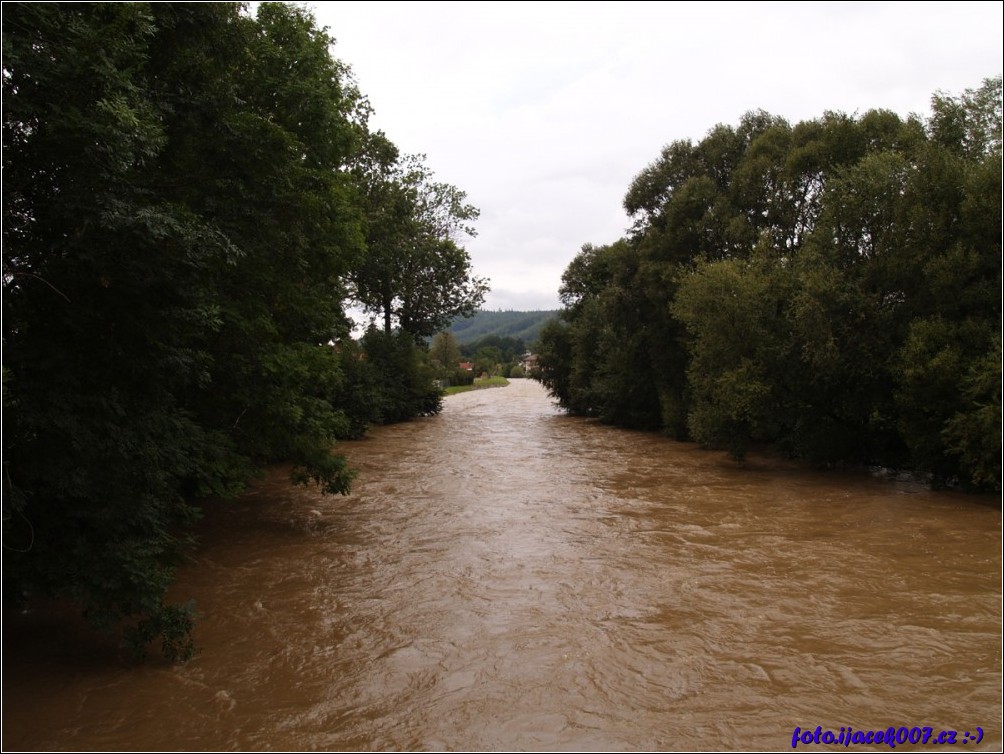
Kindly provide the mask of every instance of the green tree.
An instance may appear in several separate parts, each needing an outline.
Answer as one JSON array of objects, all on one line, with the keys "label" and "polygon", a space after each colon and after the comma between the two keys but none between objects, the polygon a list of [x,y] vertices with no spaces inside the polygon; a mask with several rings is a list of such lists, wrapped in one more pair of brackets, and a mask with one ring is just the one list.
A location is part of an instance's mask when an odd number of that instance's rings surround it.
[{"label": "green tree", "polygon": [[198,396],[197,412],[214,426],[226,427],[245,455],[260,461],[294,459],[301,479],[305,474],[330,491],[345,491],[349,482],[342,462],[329,452],[344,419],[331,405],[333,392],[339,391],[338,364],[323,344],[346,336],[349,328],[341,307],[346,292],[342,281],[362,253],[361,219],[348,169],[360,147],[366,112],[344,66],[329,55],[332,39],[317,27],[308,11],[282,3],[263,3],[254,19],[242,17],[244,53],[234,71],[234,94],[222,115],[221,136],[193,143],[198,132],[187,128],[179,173],[194,161],[217,166],[187,201],[215,223],[241,251],[234,265],[218,268],[217,289],[221,325],[209,346],[214,357],[212,380]]},{"label": "green tree", "polygon": [[[168,656],[190,654],[190,617],[183,607],[167,605],[162,600],[185,543],[177,529],[196,515],[182,493],[232,490],[246,472],[228,437],[198,423],[179,396],[203,382],[209,356],[192,341],[193,333],[215,328],[216,315],[203,276],[232,249],[220,232],[151,190],[170,131],[145,77],[158,34],[153,9],[144,4],[16,5],[4,10],[4,199],[5,541],[30,542],[5,557],[4,584],[7,601],[42,593],[75,599],[94,623],[111,626],[123,615],[137,618],[132,637],[137,645],[159,634]],[[226,14],[217,8],[198,11],[208,24]]]},{"label": "green tree", "polygon": [[980,90],[969,90],[956,99],[936,94],[930,123],[931,141],[920,154],[906,191],[910,232],[901,244],[905,258],[904,306],[910,318],[895,361],[896,403],[900,430],[911,452],[913,466],[944,480],[958,480],[967,485],[1000,490],[1000,435],[992,423],[1000,415],[999,383],[1001,243],[1000,77],[986,80]]},{"label": "green tree", "polygon": [[652,302],[644,286],[643,260],[637,244],[621,241],[609,246],[597,247],[587,244],[566,270],[559,294],[566,308],[562,314],[563,323],[546,327],[541,336],[540,368],[537,376],[567,410],[577,414],[598,416],[605,421],[637,427],[656,428],[660,426],[663,410],[660,388],[664,383],[652,373],[657,367],[654,352],[666,347],[665,341],[656,345],[651,339]]},{"label": "green tree", "polygon": [[472,275],[473,269],[467,252],[448,238],[436,240],[430,238],[423,241],[405,265],[406,273],[401,291],[398,318],[401,329],[417,338],[429,337],[449,324],[454,318],[471,316],[482,304],[489,289],[487,281]]},{"label": "green tree", "polygon": [[567,410],[630,426],[655,427],[742,455],[752,442],[766,442],[791,455],[823,463],[874,463],[901,466],[974,485],[1000,485],[999,431],[999,366],[989,354],[998,353],[1000,332],[1001,80],[999,76],[958,97],[936,94],[928,122],[878,109],[857,117],[829,112],[819,119],[791,125],[760,110],[745,114],[736,127],[716,125],[701,142],[675,141],[631,183],[623,204],[635,221],[627,238],[605,247],[585,246],[563,275],[561,320],[541,337],[540,379]]},{"label": "green tree", "polygon": [[743,457],[750,442],[776,442],[793,429],[799,412],[799,381],[802,376],[793,353],[787,307],[793,296],[793,277],[789,268],[764,254],[749,260],[728,260],[702,264],[681,284],[672,308],[687,326],[692,336],[689,376],[693,396],[689,423],[695,439],[711,447],[726,447],[737,457]]},{"label": "green tree", "polygon": [[442,393],[434,383],[435,373],[424,350],[417,345],[411,335],[401,330],[388,333],[371,326],[363,337],[362,342],[367,361],[371,364],[377,377],[373,405],[373,421],[377,423],[390,423],[406,421],[418,416],[434,415],[442,409]]},{"label": "green tree", "polygon": [[486,374],[490,376],[497,376],[502,372],[504,364],[506,360],[502,350],[496,346],[484,345],[478,348],[474,356],[474,369],[477,374]]},{"label": "green tree", "polygon": [[5,6],[3,35],[4,161],[4,538],[19,545],[5,557],[4,596],[14,601],[40,594],[71,598],[96,623],[112,627],[123,618],[137,648],[158,636],[169,657],[191,654],[191,613],[185,606],[165,604],[164,595],[188,540],[185,527],[198,515],[190,500],[237,492],[258,464],[281,457],[294,460],[300,481],[312,479],[328,492],[344,492],[352,475],[331,449],[334,439],[356,429],[361,412],[345,396],[344,361],[324,344],[346,330],[341,282],[363,247],[348,165],[359,147],[366,109],[346,70],[327,53],[331,42],[302,8],[262,3],[253,19],[239,4],[23,4]]},{"label": "green tree", "polygon": [[995,347],[970,366],[962,379],[961,388],[962,407],[944,424],[942,435],[948,455],[956,458],[963,480],[977,488],[1000,491],[1002,482],[1001,475],[1002,377],[1002,356],[1001,339],[999,331],[995,339]]},{"label": "green tree", "polygon": [[558,402],[560,406],[570,411],[572,406],[571,373],[572,344],[568,325],[557,318],[549,321],[542,328],[538,341],[538,360],[536,369],[530,376],[539,381]]},{"label": "green tree", "polygon": [[465,193],[450,185],[434,181],[432,172],[423,164],[424,156],[410,156],[402,159],[382,134],[373,134],[369,150],[374,156],[357,164],[355,173],[366,207],[366,255],[352,273],[354,297],[367,311],[382,315],[385,332],[390,333],[395,323],[415,338],[430,337],[447,326],[456,316],[469,316],[481,305],[488,290],[488,282],[473,275],[469,255],[457,242],[464,236],[475,236],[473,224],[480,212],[467,202]]},{"label": "green tree", "polygon": [[433,364],[444,370],[455,370],[462,359],[460,347],[454,335],[446,330],[436,334],[430,346],[429,356]]},{"label": "green tree", "polygon": [[929,130],[934,141],[971,159],[995,155],[1000,159],[1002,148],[1002,108],[1004,79],[999,75],[985,80],[979,89],[967,89],[962,95],[954,96],[939,92],[932,99],[932,115],[929,122]]}]

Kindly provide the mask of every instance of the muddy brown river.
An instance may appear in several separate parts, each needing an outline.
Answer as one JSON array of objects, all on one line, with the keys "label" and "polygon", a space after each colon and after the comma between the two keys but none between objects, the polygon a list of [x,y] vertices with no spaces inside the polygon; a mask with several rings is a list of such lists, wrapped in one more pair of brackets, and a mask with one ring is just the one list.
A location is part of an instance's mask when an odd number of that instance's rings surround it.
[{"label": "muddy brown river", "polygon": [[[3,749],[152,750],[791,750],[794,736],[798,749],[893,750],[852,738],[892,727],[897,750],[1000,750],[1002,703],[1001,513],[995,501],[857,473],[821,473],[763,457],[740,467],[719,453],[561,415],[536,383],[516,380],[509,387],[450,396],[442,415],[372,431],[368,439],[339,446],[359,472],[351,497],[329,498],[288,485],[288,470],[277,469],[246,497],[214,507],[200,527],[203,546],[181,573],[173,598],[195,599],[203,616],[196,631],[201,654],[187,665],[127,665],[116,648],[48,612],[8,618],[4,638]],[[824,745],[827,733],[848,735],[851,746]]]}]

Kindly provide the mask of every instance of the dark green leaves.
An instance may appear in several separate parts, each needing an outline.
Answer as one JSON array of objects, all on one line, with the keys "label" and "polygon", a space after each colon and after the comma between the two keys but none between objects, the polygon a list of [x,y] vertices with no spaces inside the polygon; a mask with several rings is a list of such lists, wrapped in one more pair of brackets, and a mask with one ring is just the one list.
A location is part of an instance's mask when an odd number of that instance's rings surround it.
[{"label": "dark green leaves", "polygon": [[701,142],[675,141],[631,183],[624,204],[636,220],[629,239],[599,249],[587,245],[566,269],[561,290],[564,323],[550,327],[543,335],[540,377],[566,409],[631,426],[655,426],[742,455],[752,443],[768,443],[793,456],[819,462],[906,466],[939,480],[1000,489],[1000,363],[1000,334],[1001,224],[1000,161],[1001,79],[997,77],[958,97],[936,94],[928,123],[879,109],[854,118],[834,112],[793,126],[762,111],[747,113],[736,127],[717,125]]},{"label": "dark green leaves", "polygon": [[343,306],[349,277],[361,278],[367,248],[410,238],[412,252],[396,271],[397,315],[415,334],[480,301],[483,289],[451,235],[469,231],[476,212],[455,188],[432,182],[424,166],[379,185],[390,190],[364,198],[352,169],[396,161],[396,150],[384,137],[367,134],[368,107],[344,65],[329,55],[332,40],[303,8],[283,3],[260,3],[253,17],[238,3],[17,3],[4,7],[3,51],[4,143],[4,481],[5,599],[16,602],[39,595],[71,598],[100,626],[128,626],[127,640],[138,648],[157,638],[171,660],[191,656],[192,608],[164,603],[165,593],[190,542],[186,532],[198,513],[193,501],[238,493],[262,464],[281,459],[293,462],[295,480],[331,493],[347,493],[353,473],[332,449],[336,439],[361,434],[370,422],[400,420],[439,410],[439,395],[412,338],[368,339],[368,359],[351,340]]},{"label": "dark green leaves", "polygon": [[431,172],[424,164],[422,155],[402,159],[380,133],[371,138],[374,149],[373,158],[357,163],[355,175],[365,205],[366,255],[352,274],[354,297],[367,311],[382,315],[385,332],[390,333],[394,323],[415,338],[426,338],[445,328],[457,316],[470,316],[482,304],[489,289],[488,281],[474,276],[468,254],[457,242],[463,235],[475,236],[473,225],[480,211],[466,202],[466,194],[453,186],[433,181]]}]

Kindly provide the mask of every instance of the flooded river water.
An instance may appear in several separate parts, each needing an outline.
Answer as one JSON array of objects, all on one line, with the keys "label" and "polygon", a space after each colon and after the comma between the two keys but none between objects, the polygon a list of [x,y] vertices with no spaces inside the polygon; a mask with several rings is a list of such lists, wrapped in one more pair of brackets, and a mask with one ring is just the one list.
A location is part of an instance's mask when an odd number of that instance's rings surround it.
[{"label": "flooded river water", "polygon": [[[110,648],[46,614],[9,621],[4,638],[4,749],[296,750],[301,749],[649,750],[791,749],[794,730],[869,731],[897,727],[957,731],[957,749],[1001,750],[1001,517],[988,500],[852,473],[821,473],[762,458],[740,467],[719,453],[561,415],[535,382],[516,381],[507,388],[453,395],[440,416],[373,430],[366,440],[339,446],[359,472],[351,497],[337,498],[289,487],[287,470],[278,469],[244,498],[213,507],[199,530],[203,546],[181,573],[173,598],[195,599],[203,616],[196,631],[201,654],[187,665],[126,666]],[[799,740],[798,749],[830,748]],[[845,750],[891,748],[856,744]]]}]

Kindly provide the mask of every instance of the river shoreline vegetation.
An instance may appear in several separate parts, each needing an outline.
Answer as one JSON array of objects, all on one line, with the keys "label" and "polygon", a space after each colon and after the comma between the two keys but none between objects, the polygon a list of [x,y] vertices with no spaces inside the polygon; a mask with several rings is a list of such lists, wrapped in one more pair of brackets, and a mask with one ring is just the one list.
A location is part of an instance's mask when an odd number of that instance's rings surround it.
[{"label": "river shoreline vegetation", "polygon": [[[4,5],[3,44],[3,321],[4,609],[17,609],[35,597],[69,600],[96,626],[118,631],[138,653],[155,643],[170,660],[192,655],[192,606],[166,603],[165,595],[188,549],[200,506],[239,493],[267,463],[292,460],[295,480],[331,493],[347,493],[353,473],[332,448],[337,440],[360,436],[368,426],[437,413],[443,404],[423,340],[481,305],[489,284],[474,276],[463,243],[479,214],[460,189],[437,181],[421,156],[403,155],[384,133],[369,129],[370,106],[345,64],[331,55],[332,40],[307,10],[291,4],[189,3],[13,3]],[[383,321],[356,340],[346,310],[354,305]]]},{"label": "river shoreline vegetation", "polygon": [[[166,600],[176,569],[186,558],[201,508],[240,493],[269,463],[292,462],[293,480],[331,494],[347,494],[354,475],[335,445],[371,427],[438,413],[444,401],[436,380],[519,377],[526,344],[519,336],[494,333],[460,344],[438,336],[483,305],[489,282],[474,275],[464,244],[480,214],[459,188],[437,181],[423,156],[402,154],[386,134],[370,129],[371,106],[307,9],[287,3],[5,3],[3,31],[3,601],[8,614],[44,597],[75,603],[92,625],[118,632],[138,655],[155,644],[170,661],[192,657],[194,607]],[[878,110],[854,117],[833,113],[794,126],[764,112],[748,113],[736,127],[717,125],[700,143],[674,142],[631,183],[624,204],[635,224],[626,237],[606,247],[586,246],[565,272],[560,293],[564,310],[540,332],[539,379],[569,412],[728,449],[738,457],[762,443],[811,462],[876,464],[914,470],[976,489],[1001,489],[1001,81],[999,77],[959,96],[935,95],[928,120]],[[360,338],[346,312],[356,307],[374,319]]]},{"label": "river shoreline vegetation", "polygon": [[476,378],[468,385],[458,385],[447,387],[444,391],[446,395],[450,395],[475,390],[509,386],[509,379],[499,376],[490,377]]},{"label": "river shoreline vegetation", "polygon": [[525,376],[524,365],[529,352],[523,339],[516,337],[504,337],[497,335],[487,335],[472,341],[461,343],[450,329],[437,333],[430,343],[428,351],[429,359],[435,370],[435,378],[444,386],[462,386],[471,385],[476,377],[510,377],[521,378]]},{"label": "river shoreline vegetation", "polygon": [[623,204],[634,223],[625,237],[606,246],[585,245],[562,275],[560,319],[545,326],[540,342],[538,378],[566,411],[627,427],[655,430],[742,457],[751,446],[768,445],[788,456],[821,465],[876,465],[924,474],[935,483],[998,493],[1001,488],[1001,76],[957,96],[935,93],[927,119],[875,110],[854,117],[833,111],[795,125],[762,111],[746,113],[736,126],[716,125],[700,142],[674,141],[630,183]]}]

